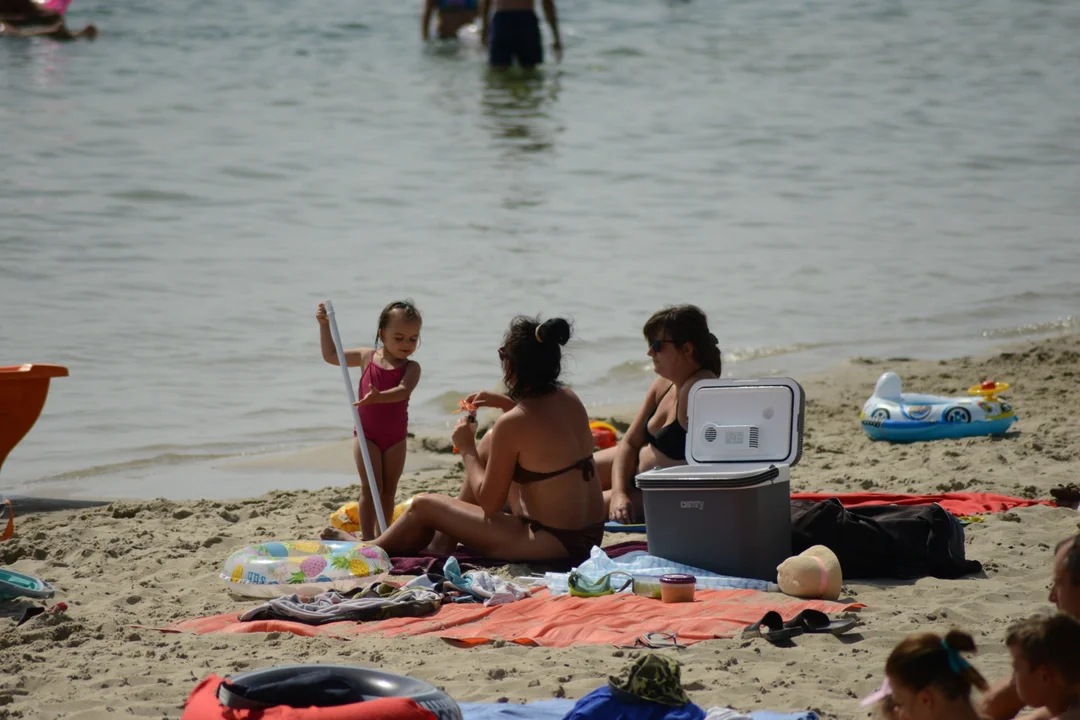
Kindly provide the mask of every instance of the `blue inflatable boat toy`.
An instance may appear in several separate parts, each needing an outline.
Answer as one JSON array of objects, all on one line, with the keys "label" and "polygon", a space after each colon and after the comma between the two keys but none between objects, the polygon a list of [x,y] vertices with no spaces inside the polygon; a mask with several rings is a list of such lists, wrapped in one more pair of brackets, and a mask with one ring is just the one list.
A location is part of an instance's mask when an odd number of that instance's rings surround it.
[{"label": "blue inflatable boat toy", "polygon": [[1017,418],[1010,404],[998,398],[997,394],[1009,388],[1008,384],[990,380],[969,388],[969,397],[948,397],[920,394],[902,393],[901,378],[892,372],[886,372],[878,380],[873,395],[865,402],[860,418],[863,429],[871,439],[895,442],[908,442],[1000,434],[1005,433]]}]

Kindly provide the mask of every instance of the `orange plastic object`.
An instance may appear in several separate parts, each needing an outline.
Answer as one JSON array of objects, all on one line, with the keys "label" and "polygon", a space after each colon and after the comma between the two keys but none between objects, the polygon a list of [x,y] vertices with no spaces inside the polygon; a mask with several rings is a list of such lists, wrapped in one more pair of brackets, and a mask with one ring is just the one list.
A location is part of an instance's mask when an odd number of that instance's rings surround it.
[{"label": "orange plastic object", "polygon": [[595,448],[600,450],[615,446],[617,443],[617,432],[615,428],[608,423],[601,421],[591,421],[589,425],[593,435]]},{"label": "orange plastic object", "polygon": [[38,364],[23,364],[25,365],[0,367],[0,469],[9,453],[29,431],[38,419],[48,393],[50,379],[56,377],[65,377],[69,374],[67,368],[58,365]]}]

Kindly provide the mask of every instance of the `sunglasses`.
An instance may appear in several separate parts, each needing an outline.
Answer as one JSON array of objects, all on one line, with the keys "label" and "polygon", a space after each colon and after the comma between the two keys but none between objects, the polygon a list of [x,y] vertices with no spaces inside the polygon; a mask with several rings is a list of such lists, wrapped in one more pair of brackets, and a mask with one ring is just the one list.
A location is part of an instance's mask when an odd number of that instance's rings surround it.
[{"label": "sunglasses", "polygon": [[654,353],[659,353],[665,343],[676,344],[674,341],[668,340],[662,340],[659,339],[651,341],[648,345],[648,349]]}]

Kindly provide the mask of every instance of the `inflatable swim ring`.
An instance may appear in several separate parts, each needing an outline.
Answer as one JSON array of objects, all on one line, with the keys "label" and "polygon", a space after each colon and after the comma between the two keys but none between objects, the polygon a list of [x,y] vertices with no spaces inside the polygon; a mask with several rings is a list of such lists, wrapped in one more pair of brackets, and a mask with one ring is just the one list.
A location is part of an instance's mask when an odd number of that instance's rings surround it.
[{"label": "inflatable swim ring", "polygon": [[[380,720],[415,719],[421,716],[443,720],[462,720],[462,713],[456,702],[443,691],[424,681],[368,668],[338,665],[311,664],[273,667],[241,674],[225,679],[212,675],[201,682],[188,698],[182,720],[206,720],[245,717],[277,718],[293,720],[345,720],[375,718]],[[290,682],[310,686],[311,681],[333,689],[333,693],[327,692],[327,704],[296,707],[266,702],[272,696],[274,685],[281,687]]]},{"label": "inflatable swim ring", "polygon": [[379,547],[358,542],[300,540],[296,541],[268,542],[245,547],[231,554],[224,563],[221,579],[227,583],[231,593],[242,596],[262,598],[293,594],[314,595],[331,589],[344,591],[368,582],[371,577],[387,572],[391,566],[389,555]]},{"label": "inflatable swim ring", "polygon": [[949,397],[919,394],[903,393],[901,379],[895,373],[886,372],[878,380],[873,394],[864,405],[860,418],[863,429],[871,439],[895,442],[908,442],[1000,434],[1006,432],[1017,418],[1010,404],[995,396],[1008,389],[1010,385],[989,380],[968,390],[970,397]]}]

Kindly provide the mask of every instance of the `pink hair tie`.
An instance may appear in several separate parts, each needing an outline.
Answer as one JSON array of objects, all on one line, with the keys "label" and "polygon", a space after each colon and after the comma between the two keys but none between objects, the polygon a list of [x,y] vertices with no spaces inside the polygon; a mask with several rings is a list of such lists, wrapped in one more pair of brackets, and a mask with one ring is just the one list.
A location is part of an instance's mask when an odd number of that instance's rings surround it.
[{"label": "pink hair tie", "polygon": [[72,1],[73,0],[41,0],[40,5],[46,9],[55,11],[60,14],[65,14]]}]

